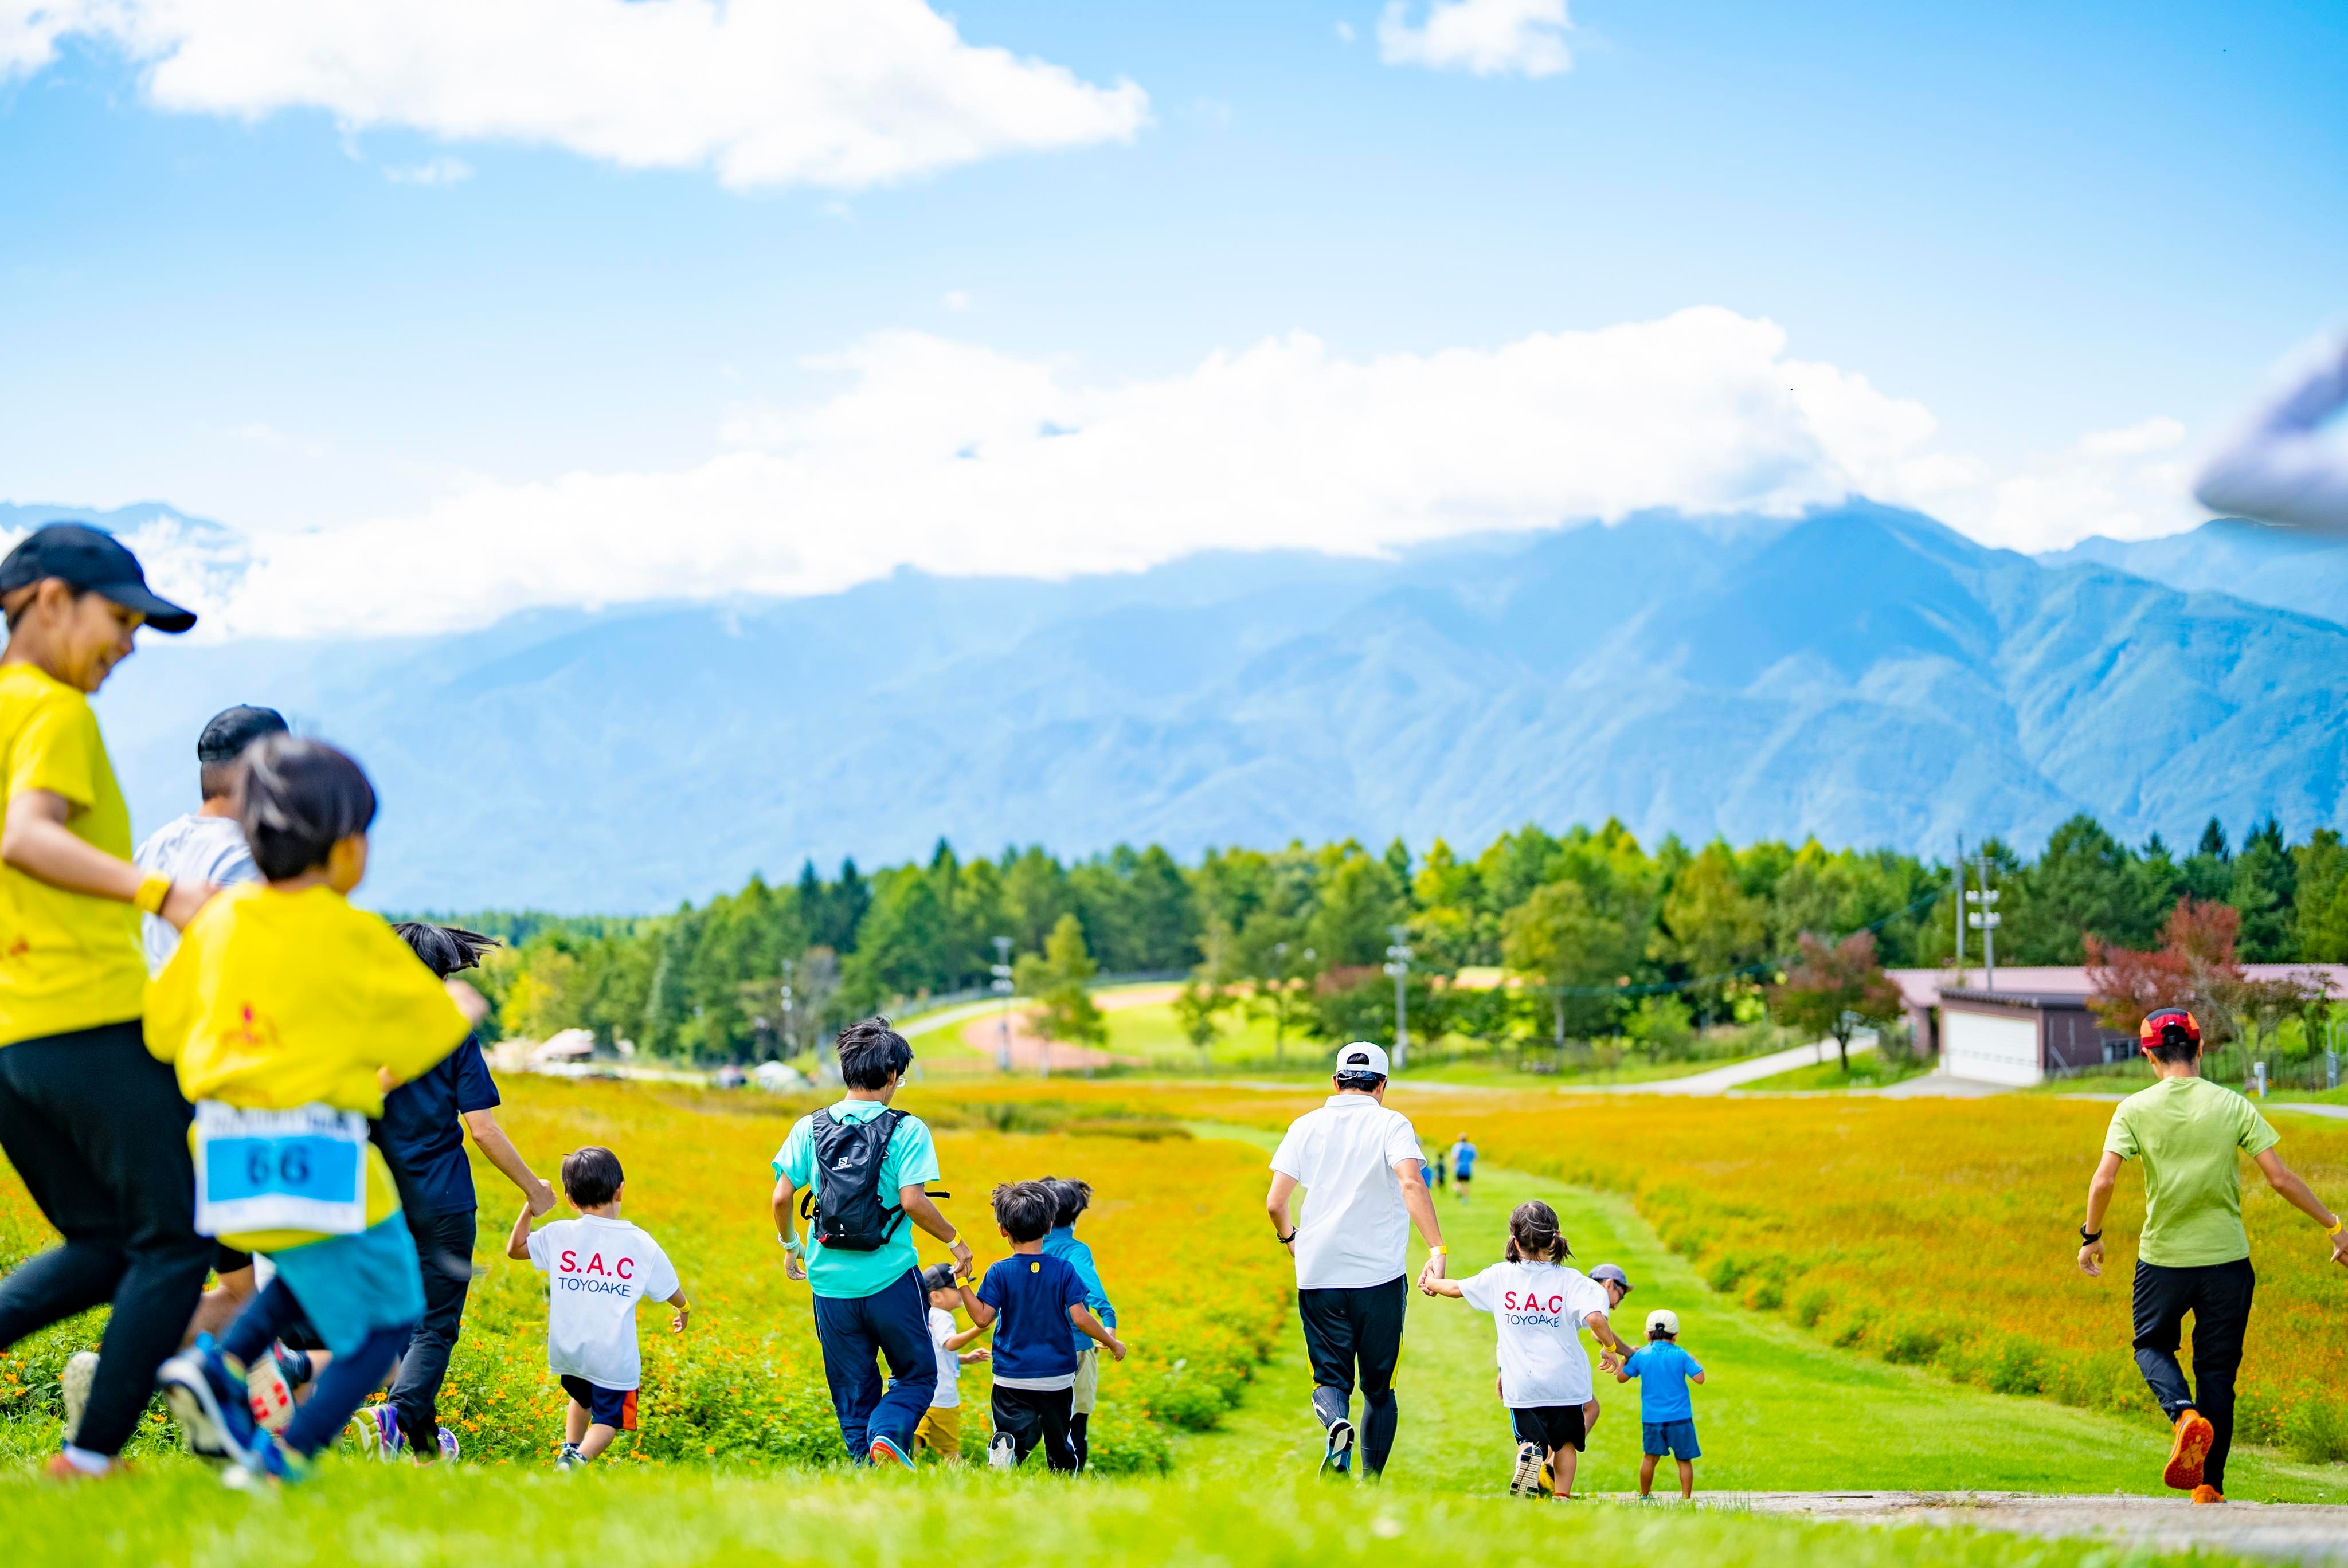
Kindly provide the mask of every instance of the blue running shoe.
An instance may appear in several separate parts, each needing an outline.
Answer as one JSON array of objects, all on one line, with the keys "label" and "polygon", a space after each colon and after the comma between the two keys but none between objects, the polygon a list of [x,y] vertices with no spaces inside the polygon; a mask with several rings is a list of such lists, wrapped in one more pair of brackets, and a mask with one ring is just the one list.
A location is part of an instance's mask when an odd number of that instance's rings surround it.
[{"label": "blue running shoe", "polygon": [[257,1440],[270,1440],[253,1423],[242,1370],[223,1357],[211,1335],[201,1335],[190,1348],[166,1360],[157,1372],[167,1403],[197,1452],[215,1451],[249,1469],[258,1462]]},{"label": "blue running shoe", "polygon": [[868,1456],[869,1461],[876,1467],[895,1466],[909,1471],[915,1468],[910,1457],[891,1440],[884,1436],[873,1436],[870,1440]]},{"label": "blue running shoe", "polygon": [[1328,1441],[1320,1473],[1345,1477],[1350,1475],[1350,1465],[1354,1441],[1354,1428],[1349,1420],[1342,1419],[1331,1424],[1327,1430]]}]

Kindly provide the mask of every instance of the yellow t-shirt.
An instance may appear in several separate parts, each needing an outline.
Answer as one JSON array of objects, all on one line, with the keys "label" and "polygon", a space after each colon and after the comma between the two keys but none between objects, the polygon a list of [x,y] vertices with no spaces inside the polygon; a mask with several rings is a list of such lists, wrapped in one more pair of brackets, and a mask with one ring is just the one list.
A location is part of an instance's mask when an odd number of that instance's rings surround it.
[{"label": "yellow t-shirt", "polygon": [[[283,1110],[317,1102],[376,1118],[384,1106],[378,1069],[403,1081],[421,1074],[462,1042],[471,1027],[441,982],[379,917],[356,909],[326,886],[283,893],[261,883],[231,886],[204,906],[147,992],[144,1028],[149,1052],[174,1066],[182,1095],[243,1108]],[[369,1146],[369,1225],[398,1212],[396,1194],[379,1152]],[[249,1251],[282,1250],[316,1238],[304,1232],[221,1238]]]},{"label": "yellow t-shirt", "polygon": [[[0,863],[0,1045],[135,1020],[140,1015],[145,981],[138,911],[130,905],[59,889]],[[133,856],[129,814],[87,696],[30,663],[0,664],[0,777],[5,780],[0,823],[9,804],[26,790],[50,790],[70,802],[67,829],[95,847],[127,861]]]}]

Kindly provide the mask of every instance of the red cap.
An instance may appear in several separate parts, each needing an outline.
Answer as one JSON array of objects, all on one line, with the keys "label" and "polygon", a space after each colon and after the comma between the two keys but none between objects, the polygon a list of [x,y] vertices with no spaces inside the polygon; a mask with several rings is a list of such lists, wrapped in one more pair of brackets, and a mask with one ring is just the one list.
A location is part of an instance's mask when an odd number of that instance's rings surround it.
[{"label": "red cap", "polygon": [[2172,1007],[2155,1009],[2145,1017],[2139,1028],[2139,1050],[2148,1052],[2168,1040],[2169,1030],[2178,1030],[2188,1040],[2198,1046],[2202,1039],[2199,1026],[2191,1013],[2184,1009]]}]

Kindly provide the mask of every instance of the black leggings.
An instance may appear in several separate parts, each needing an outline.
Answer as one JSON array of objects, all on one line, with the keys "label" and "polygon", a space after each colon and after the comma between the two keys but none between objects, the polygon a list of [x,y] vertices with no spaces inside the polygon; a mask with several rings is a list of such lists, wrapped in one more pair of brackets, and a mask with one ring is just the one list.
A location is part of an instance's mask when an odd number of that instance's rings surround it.
[{"label": "black leggings", "polygon": [[1357,1369],[1364,1400],[1361,1430],[1362,1465],[1365,1474],[1382,1471],[1394,1444],[1399,1412],[1391,1384],[1398,1360],[1409,1283],[1401,1276],[1390,1282],[1369,1287],[1299,1289],[1298,1304],[1315,1384],[1314,1409],[1325,1427],[1346,1416]]},{"label": "black leggings", "polygon": [[[2134,1283],[2133,1304],[2135,1357],[2146,1381],[2171,1420],[2186,1408],[2195,1409],[2212,1424],[2213,1440],[2204,1464],[2204,1482],[2221,1492],[2234,1426],[2235,1387],[2255,1285],[2252,1265],[2246,1259],[2199,1267],[2170,1267],[2137,1261]],[[2192,1356],[2195,1387],[2189,1389],[2177,1357],[2183,1318],[2189,1313],[2194,1317]]]},{"label": "black leggings", "polygon": [[191,1116],[171,1069],[147,1052],[139,1020],[0,1046],[0,1147],[64,1242],[24,1262],[0,1281],[0,1348],[109,1300],[113,1309],[102,1337],[100,1363],[77,1437],[77,1446],[102,1454],[118,1453],[150,1402],[158,1368],[179,1346],[211,1265],[215,1245],[192,1230],[193,1174],[187,1133]]}]

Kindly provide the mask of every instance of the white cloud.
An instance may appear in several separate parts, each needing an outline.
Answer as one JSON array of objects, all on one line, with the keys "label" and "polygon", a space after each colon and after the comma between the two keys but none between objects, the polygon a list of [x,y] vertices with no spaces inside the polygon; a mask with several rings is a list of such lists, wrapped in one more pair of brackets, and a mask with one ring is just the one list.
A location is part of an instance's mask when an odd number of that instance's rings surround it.
[{"label": "white cloud", "polygon": [[1563,37],[1570,27],[1566,0],[1429,0],[1423,21],[1412,22],[1418,0],[1389,0],[1376,28],[1382,61],[1391,65],[1418,65],[1439,70],[1464,70],[1478,76],[1510,75],[1542,77],[1567,72],[1572,61]]},{"label": "white cloud", "polygon": [[467,483],[425,510],[330,531],[257,539],[255,569],[214,624],[232,632],[427,630],[483,622],[527,606],[832,590],[910,565],[935,572],[1047,575],[1139,569],[1202,548],[1297,547],[1358,555],[1474,531],[1532,528],[1655,507],[1787,512],[1856,492],[1897,497],[1946,478],[1948,464],[1927,451],[1933,418],[1848,370],[1789,358],[1781,329],[1719,309],[1699,309],[1593,332],[1534,334],[1497,347],[1347,360],[1304,333],[1266,340],[1159,380],[1101,385],[987,347],[909,331],[874,334],[816,365],[845,378],[836,395],[796,406],[747,409],[726,423],[718,455],[683,471],[578,472],[531,483]]},{"label": "white cloud", "polygon": [[2186,440],[2186,427],[2178,420],[2166,416],[2153,416],[2134,425],[2086,435],[2076,444],[2079,455],[2090,460],[2137,456],[2177,447]]},{"label": "white cloud", "polygon": [[386,179],[396,183],[432,186],[452,185],[472,178],[474,169],[462,159],[452,157],[439,157],[414,166],[388,166],[384,170]]},{"label": "white cloud", "polygon": [[348,128],[403,127],[454,140],[502,140],[554,146],[630,168],[715,169],[726,185],[858,188],[1006,153],[1130,139],[1148,120],[1148,95],[1130,80],[1099,87],[1053,64],[963,42],[953,22],[915,0],[0,0],[0,75],[43,68],[68,34],[106,41],[144,65],[146,96],[160,108],[255,118],[289,108],[325,110]]},{"label": "white cloud", "polygon": [[948,311],[955,313],[967,312],[973,300],[967,291],[954,290],[946,292],[942,297],[942,302]]},{"label": "white cloud", "polygon": [[1341,42],[1350,44],[1355,40],[1355,31],[1349,23],[1340,20],[1334,24],[1335,35]]}]

